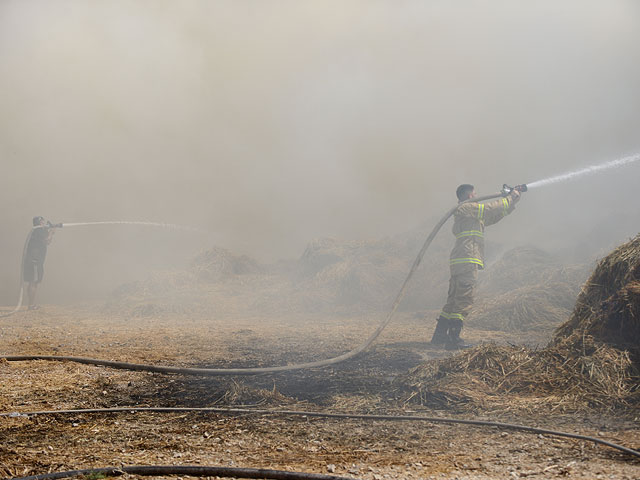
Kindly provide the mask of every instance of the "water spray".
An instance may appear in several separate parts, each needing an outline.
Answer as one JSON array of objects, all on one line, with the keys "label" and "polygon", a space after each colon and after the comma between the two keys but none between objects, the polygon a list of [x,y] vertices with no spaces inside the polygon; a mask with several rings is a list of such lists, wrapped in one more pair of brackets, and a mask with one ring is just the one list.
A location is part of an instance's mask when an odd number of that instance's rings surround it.
[{"label": "water spray", "polygon": [[574,171],[561,174],[527,184],[528,188],[535,188],[561,182],[568,181],[581,176],[593,174],[606,170],[620,167],[634,163],[640,160],[640,154],[636,154],[601,164],[591,166]]},{"label": "water spray", "polygon": [[586,175],[590,175],[611,169],[620,167],[631,164],[640,160],[640,154],[636,154],[614,160],[597,165],[594,165],[570,172],[564,173],[526,184],[516,185],[514,188],[504,183],[502,191],[503,195],[507,195],[516,190],[521,193],[525,192],[529,189],[567,181]]},{"label": "water spray", "polygon": [[111,225],[138,225],[150,227],[156,227],[199,232],[203,232],[203,230],[194,227],[165,223],[141,221],[100,221],[98,222],[68,223],[60,223],[52,226],[56,228],[81,227],[88,226]]}]

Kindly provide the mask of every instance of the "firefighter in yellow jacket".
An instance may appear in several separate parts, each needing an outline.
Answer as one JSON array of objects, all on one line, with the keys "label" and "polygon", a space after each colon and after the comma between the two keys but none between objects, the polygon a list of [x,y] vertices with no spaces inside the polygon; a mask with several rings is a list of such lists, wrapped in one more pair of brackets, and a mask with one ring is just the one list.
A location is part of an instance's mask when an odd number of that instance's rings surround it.
[{"label": "firefighter in yellow jacket", "polygon": [[476,196],[474,185],[464,184],[457,187],[456,194],[460,204],[454,215],[454,222],[452,230],[456,238],[456,242],[450,257],[450,271],[451,275],[447,301],[440,314],[431,341],[433,345],[443,345],[451,350],[465,347],[460,335],[465,319],[471,311],[473,302],[478,270],[484,268],[484,231],[485,227],[496,223],[512,212],[520,197],[520,193],[515,188],[506,196],[490,202],[485,203],[465,202]]}]

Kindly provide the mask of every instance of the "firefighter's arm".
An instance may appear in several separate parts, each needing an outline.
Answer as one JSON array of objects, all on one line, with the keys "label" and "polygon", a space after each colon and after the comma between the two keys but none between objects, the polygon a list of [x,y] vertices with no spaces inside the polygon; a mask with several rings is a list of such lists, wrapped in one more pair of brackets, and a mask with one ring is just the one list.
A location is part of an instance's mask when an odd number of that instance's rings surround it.
[{"label": "firefighter's arm", "polygon": [[496,223],[509,214],[514,210],[516,204],[520,198],[520,194],[517,190],[513,190],[510,194],[506,196],[485,204],[484,210],[484,221],[485,227]]},{"label": "firefighter's arm", "polygon": [[50,244],[55,233],[55,228],[49,228],[47,232],[47,244]]}]

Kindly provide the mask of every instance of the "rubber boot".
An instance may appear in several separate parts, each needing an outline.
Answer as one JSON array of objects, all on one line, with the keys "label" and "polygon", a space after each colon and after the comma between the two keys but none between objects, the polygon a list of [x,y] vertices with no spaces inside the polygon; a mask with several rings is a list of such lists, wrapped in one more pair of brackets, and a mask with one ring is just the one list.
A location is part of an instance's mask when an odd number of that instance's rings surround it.
[{"label": "rubber boot", "polygon": [[448,336],[449,320],[441,316],[437,320],[437,324],[430,342],[433,345],[445,345],[448,341]]},{"label": "rubber boot", "polygon": [[462,349],[469,348],[472,346],[465,342],[460,336],[461,331],[463,326],[463,321],[459,319],[452,319],[449,326],[448,331],[448,337],[445,346],[446,350],[457,350]]}]

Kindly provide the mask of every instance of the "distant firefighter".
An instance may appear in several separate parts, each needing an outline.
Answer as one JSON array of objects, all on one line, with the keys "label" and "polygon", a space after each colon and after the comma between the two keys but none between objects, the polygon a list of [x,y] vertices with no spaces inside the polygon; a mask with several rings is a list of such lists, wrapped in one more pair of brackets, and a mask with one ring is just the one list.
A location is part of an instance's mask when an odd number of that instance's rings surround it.
[{"label": "distant firefighter", "polygon": [[27,246],[23,262],[23,280],[27,285],[28,310],[34,310],[39,308],[35,303],[35,298],[38,285],[42,281],[44,273],[44,263],[46,256],[47,248],[50,243],[55,232],[55,227],[59,227],[62,225],[53,225],[40,216],[33,217],[33,227]]},{"label": "distant firefighter", "polygon": [[477,280],[478,270],[484,268],[484,231],[485,227],[496,223],[514,210],[515,205],[520,199],[518,188],[514,188],[504,197],[487,203],[463,202],[476,197],[474,185],[464,184],[457,187],[456,194],[460,204],[454,214],[453,233],[457,240],[450,256],[450,278],[447,302],[440,314],[431,341],[432,345],[444,345],[448,349],[456,349],[468,347],[460,337],[464,322],[472,308]]}]

